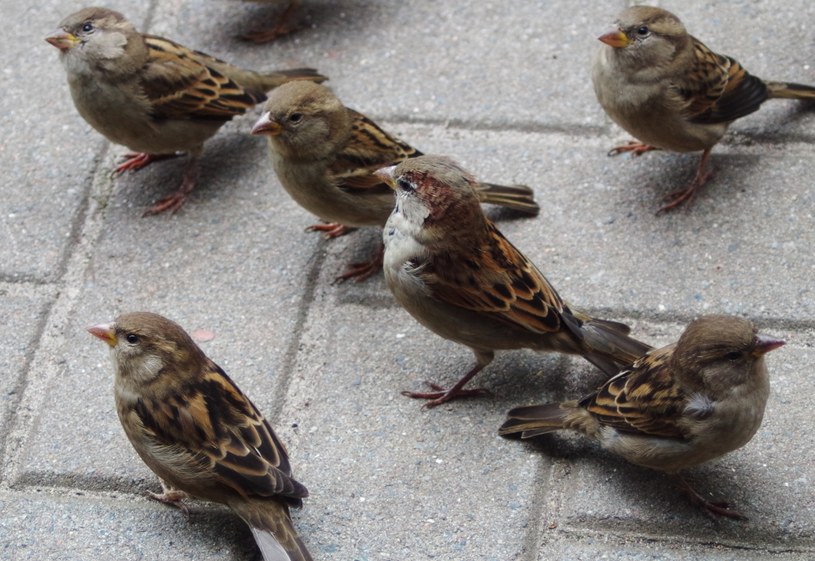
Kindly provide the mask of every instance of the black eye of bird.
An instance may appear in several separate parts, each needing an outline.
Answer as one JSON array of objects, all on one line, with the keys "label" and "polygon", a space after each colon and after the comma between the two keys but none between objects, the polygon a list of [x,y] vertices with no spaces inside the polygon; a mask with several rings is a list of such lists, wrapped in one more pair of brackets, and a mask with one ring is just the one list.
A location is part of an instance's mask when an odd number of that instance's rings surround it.
[{"label": "black eye of bird", "polygon": [[127,342],[131,344],[135,344],[139,341],[139,337],[135,334],[131,333],[128,333],[125,338]]},{"label": "black eye of bird", "polygon": [[89,21],[83,24],[81,30],[86,33],[92,32],[94,28],[93,24]]},{"label": "black eye of bird", "polygon": [[289,121],[292,123],[296,123],[295,124],[301,121],[303,117],[303,113],[294,112],[296,113],[292,113],[289,117]]},{"label": "black eye of bird", "polygon": [[741,359],[743,357],[743,353],[740,351],[731,351],[726,354],[725,357],[728,360],[733,361]]},{"label": "black eye of bird", "polygon": [[413,184],[404,178],[399,178],[396,182],[399,189],[407,192],[411,192],[415,190]]},{"label": "black eye of bird", "polygon": [[650,29],[646,26],[639,26],[641,27],[637,28],[636,32],[640,37],[644,37],[650,34]]}]

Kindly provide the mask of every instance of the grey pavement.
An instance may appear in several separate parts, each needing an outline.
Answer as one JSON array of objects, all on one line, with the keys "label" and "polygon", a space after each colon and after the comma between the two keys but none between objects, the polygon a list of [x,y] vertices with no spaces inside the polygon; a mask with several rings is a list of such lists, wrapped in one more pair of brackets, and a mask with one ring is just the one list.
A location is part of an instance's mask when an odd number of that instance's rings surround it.
[{"label": "grey pavement", "polygon": [[[171,159],[113,180],[109,172],[126,149],[108,144],[80,118],[72,106],[56,51],[42,40],[62,17],[84,5],[75,1],[1,2],[6,26],[0,45],[4,89],[0,149],[0,383],[0,558],[7,560],[77,560],[252,559],[258,556],[249,533],[225,508],[197,503],[190,518],[143,497],[158,482],[132,451],[116,419],[108,354],[83,328],[138,308],[162,313],[191,330],[210,329],[216,337],[202,345],[267,415],[289,446],[296,475],[312,492],[294,522],[316,560],[691,560],[807,560],[815,557],[815,440],[811,396],[815,394],[815,251],[815,112],[779,100],[737,123],[712,156],[717,175],[688,211],[655,217],[661,197],[691,178],[698,156],[652,152],[639,158],[606,158],[606,150],[628,137],[608,120],[594,100],[587,69],[597,40],[626,2],[483,2],[303,0],[303,30],[267,46],[252,46],[234,38],[243,30],[280,12],[280,6],[223,0],[113,1],[139,27],[254,69],[311,65],[328,75],[339,97],[427,153],[449,153],[486,180],[533,185],[543,210],[537,219],[512,219],[491,209],[501,228],[544,272],[565,298],[597,315],[631,323],[636,336],[659,345],[675,340],[692,317],[713,311],[745,315],[789,343],[768,358],[773,388],[763,427],[747,447],[687,474],[702,491],[729,501],[750,518],[747,522],[713,521],[690,506],[662,475],[626,464],[578,436],[559,435],[528,444],[501,439],[495,432],[510,406],[581,395],[602,381],[585,361],[522,351],[503,354],[475,381],[494,392],[493,398],[459,401],[427,412],[399,393],[429,379],[449,384],[471,366],[472,353],[423,329],[393,302],[380,275],[364,283],[330,284],[347,262],[364,258],[378,245],[379,232],[361,230],[331,242],[303,230],[316,220],[286,197],[268,163],[264,141],[246,134],[258,111],[231,123],[207,145],[200,185],[178,215],[141,218],[142,209],[176,187],[183,161]],[[761,77],[815,84],[815,4],[808,0],[713,2],[660,2],[680,15],[690,31]]]}]

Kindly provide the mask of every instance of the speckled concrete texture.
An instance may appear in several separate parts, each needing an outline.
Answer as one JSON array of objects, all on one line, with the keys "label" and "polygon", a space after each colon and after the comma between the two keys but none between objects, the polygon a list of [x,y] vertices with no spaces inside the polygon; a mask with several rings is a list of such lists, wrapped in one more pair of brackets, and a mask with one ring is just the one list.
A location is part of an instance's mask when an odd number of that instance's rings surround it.
[{"label": "speckled concrete texture", "polygon": [[[304,230],[317,220],[288,198],[271,169],[263,140],[246,134],[259,110],[231,122],[206,146],[200,182],[179,214],[141,218],[142,210],[177,187],[184,158],[161,161],[137,173],[110,175],[126,148],[109,144],[83,121],[73,107],[56,50],[43,41],[63,17],[84,5],[78,1],[51,0],[30,5],[0,0],[7,24],[0,52],[4,81],[0,151],[0,313],[0,558],[11,561],[68,560],[259,559],[250,534],[240,521],[218,505],[193,504],[190,518],[144,497],[159,484],[128,444],[115,414],[108,352],[83,329],[125,311],[150,310],[215,336],[200,346],[246,391],[288,444],[296,477],[312,492],[293,521],[317,561],[429,560],[478,561],[593,560],[809,560],[815,556],[815,441],[809,396],[815,394],[815,284],[815,110],[778,100],[736,123],[710,159],[716,175],[689,209],[656,217],[662,197],[691,178],[699,156],[652,152],[638,158],[605,156],[628,136],[608,119],[594,100],[588,69],[600,33],[607,30],[624,1],[437,2],[429,0],[302,0],[299,31],[267,45],[250,45],[236,37],[281,13],[284,4],[219,0],[118,0],[110,3],[142,28],[247,67],[265,69],[315,66],[342,100],[426,153],[450,154],[484,180],[531,185],[541,205],[540,217],[531,219],[487,209],[507,237],[538,265],[564,298],[595,315],[630,323],[637,337],[659,345],[674,341],[691,318],[711,312],[742,314],[789,343],[769,356],[772,391],[762,428],[748,446],[686,474],[703,494],[732,503],[749,521],[713,520],[691,507],[666,477],[614,458],[586,439],[563,433],[525,444],[496,436],[506,411],[515,405],[580,396],[602,382],[601,375],[581,359],[521,351],[502,353],[474,382],[493,396],[456,402],[428,411],[399,393],[431,381],[449,385],[473,365],[471,351],[428,332],[394,303],[380,274],[363,283],[331,283],[349,262],[364,260],[379,246],[381,234],[370,228],[330,241]],[[678,14],[692,33],[763,78],[815,84],[815,5],[804,0],[715,2],[660,2]]]}]

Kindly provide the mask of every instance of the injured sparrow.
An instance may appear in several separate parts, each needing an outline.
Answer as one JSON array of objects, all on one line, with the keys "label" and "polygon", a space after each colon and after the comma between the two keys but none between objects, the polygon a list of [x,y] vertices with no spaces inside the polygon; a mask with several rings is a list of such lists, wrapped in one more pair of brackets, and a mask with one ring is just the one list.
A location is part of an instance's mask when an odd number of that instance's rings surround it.
[{"label": "injured sparrow", "polygon": [[148,208],[146,214],[178,210],[195,186],[204,142],[229,120],[266,99],[265,92],[291,80],[322,81],[326,78],[307,68],[279,71],[263,74],[245,70],[163,38],[141,33],[119,13],[105,8],[85,8],[67,17],[59,24],[60,30],[45,40],[60,50],[60,59],[66,71],[71,94],[78,112],[91,126],[110,140],[137,152],[116,168],[116,172],[138,169],[159,158],[171,156],[180,151],[187,152],[189,156],[179,191]]},{"label": "injured sparrow", "polygon": [[482,395],[484,390],[462,390],[465,384],[493,360],[495,350],[526,348],[582,355],[609,375],[616,374],[621,366],[628,366],[649,350],[650,346],[627,336],[629,328],[623,324],[591,318],[566,304],[539,270],[507,240],[482,211],[477,193],[478,182],[449,158],[423,155],[379,171],[384,180],[390,180],[397,191],[396,204],[383,232],[385,246],[384,265],[386,283],[399,303],[422,324],[444,338],[469,346],[476,356],[477,364],[450,389],[426,393],[402,392],[411,397],[431,399],[426,405],[432,407],[459,396]]},{"label": "injured sparrow", "polygon": [[[383,226],[394,207],[394,194],[385,182],[374,174],[376,170],[422,154],[418,150],[390,135],[361,113],[346,107],[326,86],[302,82],[287,84],[271,93],[260,118],[252,129],[252,134],[267,136],[273,165],[281,183],[292,198],[304,208],[330,224],[311,227],[325,232],[331,237],[342,235],[348,227]],[[507,186],[479,183],[476,187],[479,200],[533,215],[539,212],[533,191],[525,186]],[[365,278],[381,268],[381,251],[370,263],[354,266],[340,278],[360,277]]]},{"label": "injured sparrow", "polygon": [[159,501],[176,504],[186,495],[226,505],[248,524],[266,561],[308,561],[312,558],[292,526],[288,507],[300,507],[308,493],[305,487],[293,478],[286,449],[263,416],[220,367],[207,357],[179,325],[157,314],[137,312],[121,315],[112,323],[87,328],[89,332],[110,345],[115,372],[115,398],[118,415],[127,436],[140,457],[161,480],[165,493],[151,495]]},{"label": "injured sparrow", "polygon": [[[759,334],[749,320],[731,316],[712,315],[699,318],[688,326],[677,343],[652,351],[608,381],[597,391],[579,401],[520,407],[509,411],[507,420],[499,430],[500,435],[520,434],[523,439],[563,429],[576,430],[599,441],[603,447],[633,463],[672,474],[726,454],[748,443],[760,426],[769,393],[769,383],[764,354],[783,345],[783,341]],[[712,503],[702,497],[679,475],[674,476],[694,503],[715,514],[735,518],[743,518],[722,504]]]},{"label": "injured sparrow", "polygon": [[815,87],[783,82],[767,82],[751,75],[734,59],[714,52],[687,32],[679,19],[667,10],[646,6],[634,6],[622,12],[617,21],[617,29],[598,37],[603,43],[594,61],[592,75],[595,92],[600,105],[615,122],[640,141],[613,149],[610,155],[629,151],[636,155],[652,149],[664,149],[678,152],[703,151],[694,179],[687,187],[668,195],[668,202],[659,210],[666,211],[692,200],[698,190],[711,176],[706,164],[711,150],[719,141],[732,121],[756,111],[766,99],[779,98],[815,100]]}]

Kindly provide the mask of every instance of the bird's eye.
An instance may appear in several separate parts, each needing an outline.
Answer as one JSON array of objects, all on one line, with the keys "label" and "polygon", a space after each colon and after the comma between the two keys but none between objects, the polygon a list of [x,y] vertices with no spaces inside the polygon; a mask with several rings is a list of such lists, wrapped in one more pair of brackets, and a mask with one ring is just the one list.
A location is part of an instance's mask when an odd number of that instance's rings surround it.
[{"label": "bird's eye", "polygon": [[407,192],[411,192],[415,190],[414,186],[411,182],[404,178],[399,178],[396,182],[399,189]]},{"label": "bird's eye", "polygon": [[289,117],[289,121],[294,124],[295,124],[299,123],[302,119],[304,114],[296,112],[292,113]]},{"label": "bird's eye", "polygon": [[637,35],[641,37],[645,37],[649,35],[650,31],[648,27],[646,26],[640,26],[636,31]]},{"label": "bird's eye", "polygon": [[731,351],[733,352],[728,352],[725,356],[726,359],[732,361],[740,360],[743,356],[743,353],[740,351]]},{"label": "bird's eye", "polygon": [[125,338],[128,343],[130,344],[134,344],[138,343],[139,339],[137,335],[132,333],[128,333]]},{"label": "bird's eye", "polygon": [[82,25],[82,31],[86,33],[93,31],[94,27],[92,23],[89,20]]}]

